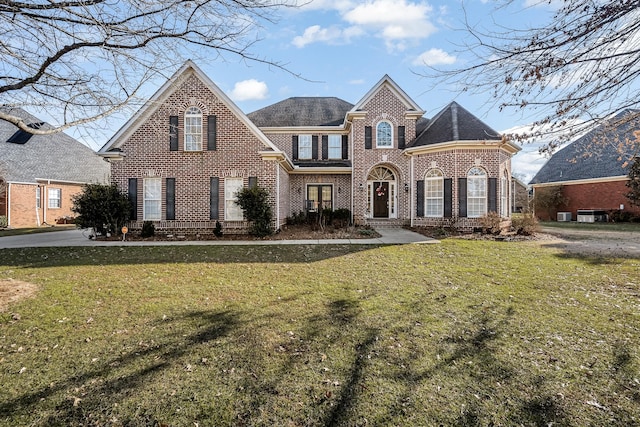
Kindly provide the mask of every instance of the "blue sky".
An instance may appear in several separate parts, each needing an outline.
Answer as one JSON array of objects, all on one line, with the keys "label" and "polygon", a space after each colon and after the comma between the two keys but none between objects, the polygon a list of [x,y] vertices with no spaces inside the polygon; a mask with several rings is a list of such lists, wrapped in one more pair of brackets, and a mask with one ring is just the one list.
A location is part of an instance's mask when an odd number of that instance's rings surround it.
[{"label": "blue sky", "polygon": [[[277,24],[265,23],[257,30],[260,40],[250,49],[253,53],[283,64],[292,72],[303,76],[298,78],[277,68],[258,63],[243,61],[231,56],[213,61],[195,60],[198,65],[244,112],[248,113],[292,96],[335,96],[352,103],[359,101],[386,73],[432,117],[453,99],[500,132],[532,122],[536,117],[516,112],[499,112],[495,101],[487,94],[462,93],[461,88],[419,76],[426,71],[426,64],[437,67],[461,67],[469,62],[469,53],[462,48],[468,35],[463,31],[465,19],[473,26],[490,30],[500,24],[510,27],[524,28],[544,22],[552,11],[548,5],[535,5],[536,0],[516,0],[511,7],[496,10],[496,2],[487,0],[431,0],[427,1],[411,0],[314,0],[302,7],[280,10]],[[536,147],[527,146],[514,162],[514,172],[530,177],[545,162],[535,155]],[[104,140],[92,141],[93,148],[98,148],[112,135],[106,135]]]}]

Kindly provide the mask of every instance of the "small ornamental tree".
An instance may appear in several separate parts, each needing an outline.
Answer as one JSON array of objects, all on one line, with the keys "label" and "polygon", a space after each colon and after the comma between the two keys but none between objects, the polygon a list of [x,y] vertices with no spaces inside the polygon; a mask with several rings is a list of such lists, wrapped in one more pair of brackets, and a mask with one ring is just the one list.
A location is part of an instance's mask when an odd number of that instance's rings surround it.
[{"label": "small ornamental tree", "polygon": [[82,193],[78,194],[73,197],[73,204],[72,211],[78,215],[75,220],[76,225],[80,228],[92,228],[98,233],[104,234],[109,233],[118,235],[130,216],[131,205],[127,195],[123,193],[114,185],[92,184],[87,184],[82,187]]},{"label": "small ornamental tree", "polygon": [[272,222],[272,213],[268,201],[268,191],[262,188],[255,186],[253,187],[245,187],[238,191],[236,203],[242,208],[245,217],[250,223],[250,234],[259,237],[264,237],[273,233]]},{"label": "small ornamental tree", "polygon": [[624,196],[630,201],[631,205],[640,206],[640,157],[636,157],[631,165],[628,176],[629,176],[629,180],[625,185],[631,190]]},{"label": "small ornamental tree", "polygon": [[553,186],[536,188],[533,202],[536,215],[540,216],[540,211],[544,211],[547,215],[548,219],[552,219],[557,213],[559,208],[568,204],[569,200],[564,194],[563,186],[559,185]]}]

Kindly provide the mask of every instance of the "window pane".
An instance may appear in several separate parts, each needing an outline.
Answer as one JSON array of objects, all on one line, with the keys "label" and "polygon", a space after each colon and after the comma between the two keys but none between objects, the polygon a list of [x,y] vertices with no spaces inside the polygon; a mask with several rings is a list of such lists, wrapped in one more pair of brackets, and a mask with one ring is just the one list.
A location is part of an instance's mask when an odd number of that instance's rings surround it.
[{"label": "window pane", "polygon": [[328,140],[328,157],[331,159],[342,159],[342,139],[341,135],[329,135]]},{"label": "window pane", "polygon": [[49,189],[48,192],[48,207],[51,208],[60,208],[61,206],[61,189]]},{"label": "window pane", "polygon": [[312,139],[311,135],[299,135],[298,142],[298,153],[299,159],[312,159]]},{"label": "window pane", "polygon": [[237,197],[237,192],[243,188],[243,178],[227,178],[225,181],[225,220],[244,220],[242,208],[236,203]]},{"label": "window pane", "polygon": [[143,212],[144,216],[144,220],[161,220],[161,195],[162,187],[160,178],[148,178],[144,180],[144,207]]},{"label": "window pane", "polygon": [[377,147],[392,147],[392,130],[390,122],[380,122],[377,126],[377,136],[376,143]]},{"label": "window pane", "polygon": [[332,209],[332,187],[328,185],[324,186],[322,186],[322,207],[325,208]]},{"label": "window pane", "polygon": [[185,113],[185,119],[184,123],[185,131],[185,151],[202,151],[202,113],[197,107],[190,107]]},{"label": "window pane", "polygon": [[442,217],[443,213],[444,201],[443,202],[444,193],[442,173],[438,170],[431,170],[426,174],[425,185],[425,216],[430,217]]}]

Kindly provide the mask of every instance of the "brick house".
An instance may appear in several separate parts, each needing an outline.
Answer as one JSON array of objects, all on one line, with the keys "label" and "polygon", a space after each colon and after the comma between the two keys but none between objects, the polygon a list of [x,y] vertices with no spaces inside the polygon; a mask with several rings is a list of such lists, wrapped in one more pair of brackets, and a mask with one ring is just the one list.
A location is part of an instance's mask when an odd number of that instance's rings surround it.
[{"label": "brick house", "polygon": [[244,114],[193,62],[188,61],[98,152],[111,162],[112,181],[128,192],[136,213],[130,227],[139,228],[145,220],[156,221],[156,228],[171,230],[208,230],[219,220],[225,230],[243,230],[246,225],[235,201],[235,192],[241,187],[257,185],[268,190],[276,228],[284,224],[287,217],[300,212],[318,212],[321,208],[349,209],[356,224],[383,225],[439,225],[452,221],[465,228],[477,226],[479,218],[491,210],[510,217],[510,159],[519,149],[454,101],[430,120],[423,118],[425,113],[390,77],[385,76],[355,105],[334,97],[290,98],[249,114]]},{"label": "brick house", "polygon": [[[13,228],[36,227],[43,225],[53,225],[74,216],[72,210],[72,197],[80,192],[83,184],[90,183],[109,183],[110,166],[91,149],[75,139],[63,133],[56,133],[49,135],[34,135],[23,131],[11,123],[0,121],[0,216],[6,217],[8,226]],[[20,117],[31,126],[41,128],[50,126],[21,109],[2,109]]]},{"label": "brick house", "polygon": [[570,212],[572,218],[576,219],[578,210],[606,211],[611,212],[620,210],[635,215],[640,215],[640,207],[630,205],[625,195],[630,189],[625,185],[629,180],[628,176],[630,163],[626,162],[624,152],[637,152],[634,146],[637,142],[634,133],[638,128],[637,111],[628,110],[601,124],[554,154],[532,179],[530,183],[535,194],[545,188],[561,186],[563,196],[568,200],[567,204],[550,210],[536,209],[536,216],[545,219],[556,219],[556,211]]}]

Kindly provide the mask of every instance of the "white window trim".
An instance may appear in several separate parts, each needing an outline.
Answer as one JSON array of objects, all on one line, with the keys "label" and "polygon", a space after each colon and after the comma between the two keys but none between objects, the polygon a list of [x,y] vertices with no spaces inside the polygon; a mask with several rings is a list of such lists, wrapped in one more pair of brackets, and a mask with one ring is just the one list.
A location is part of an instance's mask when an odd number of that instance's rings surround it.
[{"label": "white window trim", "polygon": [[[225,205],[224,209],[225,215],[225,220],[230,221],[243,221],[244,217],[242,209],[235,203],[237,200],[237,191],[243,188],[243,178],[237,177],[229,177],[225,178],[224,189],[224,201]],[[235,186],[231,185],[232,182],[236,184]],[[235,190],[232,192],[229,190]]]},{"label": "white window trim", "polygon": [[[42,206],[42,187],[38,186],[36,188],[36,208],[40,209]],[[3,182],[0,182],[0,185],[3,185]]]},{"label": "white window trim", "polygon": [[[381,121],[377,123],[375,128],[376,136],[376,148],[383,149],[393,149],[394,143],[394,127],[392,123],[386,120],[381,120]],[[378,134],[378,129],[381,124],[388,124],[390,128],[390,145],[380,145],[379,138],[378,139],[379,132]]]},{"label": "white window trim", "polygon": [[[143,220],[147,221],[162,220],[162,179],[159,177],[155,177],[153,178],[144,178],[143,183]],[[158,193],[157,197],[147,197],[148,193],[147,186],[153,182],[158,189]],[[147,210],[149,202],[158,202],[158,212],[153,212],[153,216]]]},{"label": "white window trim", "polygon": [[[203,115],[200,109],[192,106],[187,109],[184,114],[184,151],[203,151]],[[196,120],[196,124],[191,124],[191,120]],[[190,137],[196,140],[189,142]]]},{"label": "white window trim", "polygon": [[[328,159],[342,159],[342,135],[330,134],[328,137]],[[337,154],[337,156],[332,156],[332,139],[334,143],[333,149]]]},{"label": "white window trim", "polygon": [[[61,189],[59,188],[49,188],[47,193],[48,195],[48,200],[47,205],[49,209],[60,209],[62,206],[61,193]],[[55,205],[51,202],[56,201],[57,201],[57,205]],[[54,196],[52,198],[52,194],[53,192]]]},{"label": "white window trim", "polygon": [[[312,159],[313,155],[313,150],[312,135],[308,134],[303,134],[298,136],[298,159],[307,160]],[[308,141],[308,147],[306,144],[303,148],[303,141],[307,143]],[[308,149],[308,156],[306,153]],[[303,156],[303,151],[305,154]]]},{"label": "white window trim", "polygon": [[[444,216],[444,175],[441,170],[437,169],[431,169],[425,174],[424,189],[424,199],[425,203],[424,210],[425,217],[436,218],[440,218]],[[432,183],[438,181],[439,183],[440,196],[436,197],[430,197],[428,191],[428,183]],[[440,200],[440,212],[437,214],[429,214],[429,210],[428,208],[430,200]],[[440,174],[437,176],[429,176],[430,172],[436,172]]]},{"label": "white window trim", "polygon": [[[479,218],[487,214],[487,205],[488,191],[487,184],[488,186],[487,172],[482,168],[478,167],[474,167],[469,170],[467,174],[467,218]],[[472,187],[469,183],[473,180],[480,180],[484,181],[484,185],[482,191],[483,195],[479,196],[471,196],[470,192]],[[470,208],[472,205],[471,200],[480,201],[483,203],[478,203],[479,206],[482,205],[481,211],[472,213]],[[483,175],[469,175],[475,169],[482,170]]]},{"label": "white window trim", "polygon": [[500,191],[501,192],[500,197],[501,203],[500,210],[502,218],[506,218],[510,216],[509,213],[510,209],[509,204],[509,199],[508,195],[509,183],[508,177],[506,171],[502,176],[501,180]]}]

